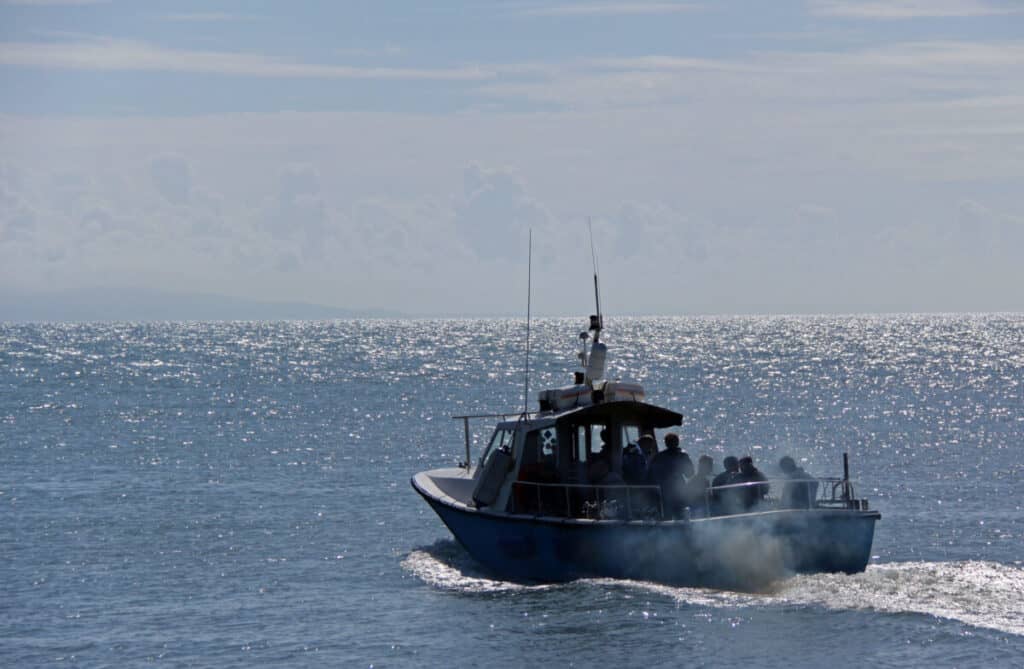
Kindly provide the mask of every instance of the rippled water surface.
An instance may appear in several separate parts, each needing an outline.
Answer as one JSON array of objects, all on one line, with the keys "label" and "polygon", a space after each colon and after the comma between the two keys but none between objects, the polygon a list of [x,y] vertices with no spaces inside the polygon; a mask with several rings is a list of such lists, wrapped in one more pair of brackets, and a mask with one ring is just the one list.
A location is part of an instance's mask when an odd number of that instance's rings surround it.
[{"label": "rippled water surface", "polygon": [[[504,320],[190,324],[0,325],[0,666],[519,666],[736,666],[1024,666],[1024,316],[815,317],[811,318],[607,319],[611,375],[644,382],[650,400],[685,414],[681,435],[690,453],[751,454],[771,474],[780,455],[794,455],[812,474],[839,475],[842,451],[849,451],[859,489],[881,513],[871,565],[863,575],[797,576],[760,593],[736,593],[607,580],[533,586],[496,581],[476,566],[407,484],[413,472],[452,464],[464,455],[459,414],[514,410],[522,405],[522,322]],[[533,326],[533,388],[566,384],[582,319],[550,319]]]}]

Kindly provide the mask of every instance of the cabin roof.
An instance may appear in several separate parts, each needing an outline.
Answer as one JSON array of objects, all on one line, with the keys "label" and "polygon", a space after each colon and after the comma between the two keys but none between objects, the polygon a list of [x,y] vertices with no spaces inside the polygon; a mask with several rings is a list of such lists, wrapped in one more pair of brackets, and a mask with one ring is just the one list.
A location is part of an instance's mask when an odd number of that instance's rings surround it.
[{"label": "cabin roof", "polygon": [[560,425],[569,424],[581,424],[623,422],[630,423],[634,422],[655,428],[665,428],[682,424],[682,414],[662,407],[642,402],[624,400],[599,403],[574,409],[559,415],[556,419],[556,423]]}]

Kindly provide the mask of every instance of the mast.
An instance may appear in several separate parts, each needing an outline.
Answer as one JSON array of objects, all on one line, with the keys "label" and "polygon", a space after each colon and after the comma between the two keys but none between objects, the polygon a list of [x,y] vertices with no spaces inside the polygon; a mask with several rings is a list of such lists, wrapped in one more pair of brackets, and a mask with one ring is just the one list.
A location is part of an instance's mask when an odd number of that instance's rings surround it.
[{"label": "mast", "polygon": [[594,344],[599,343],[600,333],[603,327],[603,322],[601,310],[598,271],[598,267],[595,249],[593,240],[592,225],[592,220],[588,217],[588,230],[592,260],[594,289],[595,297],[596,315],[591,316],[590,330],[594,332],[593,339]]},{"label": "mast", "polygon": [[580,357],[586,358],[584,362],[584,374],[583,379],[584,383],[591,383],[601,380],[604,376],[607,347],[600,340],[600,334],[603,328],[600,298],[598,264],[594,246],[591,220],[588,216],[588,228],[594,275],[593,273],[596,314],[590,316],[589,331],[593,333],[589,356],[585,355]]},{"label": "mast", "polygon": [[525,377],[524,384],[524,410],[523,412],[524,418],[528,412],[529,394],[530,349],[531,298],[532,266],[532,227],[529,231],[528,254],[528,274],[527,297],[526,347]]}]

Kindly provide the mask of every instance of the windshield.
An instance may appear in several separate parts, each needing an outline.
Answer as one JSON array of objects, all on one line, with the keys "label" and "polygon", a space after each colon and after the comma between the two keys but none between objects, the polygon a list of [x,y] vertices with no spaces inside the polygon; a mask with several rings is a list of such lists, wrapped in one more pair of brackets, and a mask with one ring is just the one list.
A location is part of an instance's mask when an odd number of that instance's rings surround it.
[{"label": "windshield", "polygon": [[479,462],[481,466],[486,463],[487,459],[492,451],[496,449],[501,449],[510,452],[514,434],[514,430],[507,428],[499,428],[495,430],[487,447],[481,456]]}]

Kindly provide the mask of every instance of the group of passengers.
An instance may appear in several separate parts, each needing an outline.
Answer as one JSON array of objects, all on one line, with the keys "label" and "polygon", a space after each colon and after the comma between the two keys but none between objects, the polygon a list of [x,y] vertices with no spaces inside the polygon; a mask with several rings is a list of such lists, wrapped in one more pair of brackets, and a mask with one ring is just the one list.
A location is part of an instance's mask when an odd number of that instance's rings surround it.
[{"label": "group of passengers", "polygon": [[[622,455],[621,478],[612,470],[609,461],[598,454],[590,473],[590,483],[638,485],[654,485],[660,488],[665,514],[680,518],[688,507],[692,513],[719,515],[749,511],[769,495],[770,487],[764,474],[755,466],[751,457],[737,458],[731,455],[723,459],[724,471],[711,479],[715,462],[709,455],[700,455],[696,468],[688,453],[680,448],[679,435],[669,432],[664,438],[665,448],[659,452],[654,434],[644,434],[624,448]],[[780,500],[781,505],[792,508],[808,508],[814,498],[817,485],[802,468],[798,467],[790,456],[780,459],[779,467],[788,481],[784,486]]]}]

